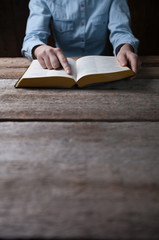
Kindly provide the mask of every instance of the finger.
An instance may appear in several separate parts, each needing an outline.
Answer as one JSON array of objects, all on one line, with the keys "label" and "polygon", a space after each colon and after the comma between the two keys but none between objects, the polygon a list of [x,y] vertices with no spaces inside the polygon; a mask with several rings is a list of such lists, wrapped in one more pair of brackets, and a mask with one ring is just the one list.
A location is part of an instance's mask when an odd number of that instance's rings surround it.
[{"label": "finger", "polygon": [[138,72],[141,67],[142,63],[140,59],[138,57],[137,66],[137,70],[136,74],[133,75],[130,79],[130,80],[134,80],[136,77]]},{"label": "finger", "polygon": [[137,55],[134,54],[130,56],[129,59],[129,63],[131,68],[134,73],[137,73],[138,69],[138,59]]},{"label": "finger", "polygon": [[68,62],[66,57],[61,50],[62,49],[57,48],[56,51],[57,56],[62,66],[66,72],[67,74],[71,74],[71,69]]},{"label": "finger", "polygon": [[50,57],[46,54],[43,58],[44,61],[47,69],[51,70],[53,68],[51,62],[50,61]]},{"label": "finger", "polygon": [[117,55],[117,59],[122,67],[127,66],[127,59],[125,54],[120,53]]},{"label": "finger", "polygon": [[57,69],[60,68],[61,65],[56,55],[50,55],[52,56],[48,56],[50,57],[50,61],[53,69]]},{"label": "finger", "polygon": [[47,68],[44,60],[41,56],[40,58],[37,58],[42,68],[46,69]]}]

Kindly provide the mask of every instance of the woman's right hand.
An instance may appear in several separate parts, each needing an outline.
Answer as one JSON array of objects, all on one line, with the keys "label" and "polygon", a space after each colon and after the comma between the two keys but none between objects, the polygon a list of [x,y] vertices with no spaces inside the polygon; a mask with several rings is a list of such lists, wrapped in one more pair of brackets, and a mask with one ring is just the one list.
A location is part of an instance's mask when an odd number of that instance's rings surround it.
[{"label": "woman's right hand", "polygon": [[40,45],[35,48],[33,52],[34,55],[38,60],[41,66],[46,69],[57,69],[61,67],[62,66],[66,72],[67,74],[71,74],[71,69],[68,62],[66,57],[60,48],[54,48],[50,46],[46,45]]}]

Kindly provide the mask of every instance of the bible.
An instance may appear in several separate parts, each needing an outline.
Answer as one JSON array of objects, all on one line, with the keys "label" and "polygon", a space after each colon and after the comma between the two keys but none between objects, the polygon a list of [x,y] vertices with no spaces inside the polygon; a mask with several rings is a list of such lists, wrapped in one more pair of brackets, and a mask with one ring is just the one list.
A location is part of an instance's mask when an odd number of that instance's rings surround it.
[{"label": "bible", "polygon": [[75,60],[71,58],[67,58],[69,64],[71,68],[71,74],[69,75],[61,68],[56,70],[52,69],[53,70],[43,69],[37,60],[32,61],[29,67],[23,75],[17,82],[15,85],[16,88],[21,87],[55,87],[70,88],[77,84],[80,87],[89,86],[87,85],[114,81],[119,80],[130,77],[130,76],[134,75],[133,71],[127,67],[121,67],[115,56],[85,56]]}]

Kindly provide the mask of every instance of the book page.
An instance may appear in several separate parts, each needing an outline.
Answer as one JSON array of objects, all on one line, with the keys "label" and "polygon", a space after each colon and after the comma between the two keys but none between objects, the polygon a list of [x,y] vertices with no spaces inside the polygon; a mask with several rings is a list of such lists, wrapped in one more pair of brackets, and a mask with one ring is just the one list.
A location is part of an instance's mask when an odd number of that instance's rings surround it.
[{"label": "book page", "polygon": [[71,73],[69,76],[61,66],[61,68],[56,70],[52,69],[51,70],[47,69],[43,69],[38,61],[39,60],[33,60],[31,64],[25,73],[24,72],[23,78],[35,78],[46,77],[50,77],[55,76],[55,77],[59,76],[68,77],[75,79],[76,77],[76,65],[75,60],[74,60],[70,58],[67,59],[71,68]]},{"label": "book page", "polygon": [[76,62],[77,76],[77,81],[84,76],[88,75],[97,74],[118,72],[127,70],[130,68],[125,67],[121,67],[116,58],[117,57],[111,56],[85,56],[87,57],[83,57],[79,58]]}]

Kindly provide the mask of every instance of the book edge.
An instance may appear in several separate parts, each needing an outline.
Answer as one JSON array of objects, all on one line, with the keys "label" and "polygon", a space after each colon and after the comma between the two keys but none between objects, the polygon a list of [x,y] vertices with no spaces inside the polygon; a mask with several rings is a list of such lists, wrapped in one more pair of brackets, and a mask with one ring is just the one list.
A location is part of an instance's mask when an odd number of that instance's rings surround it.
[{"label": "book edge", "polygon": [[[101,83],[108,82],[116,81],[128,78],[134,75],[134,72],[130,69],[128,68],[127,70],[114,72],[106,73],[102,73],[92,74],[86,75],[81,78],[77,81],[77,85],[80,87],[82,87],[93,84],[97,83]],[[120,77],[116,77],[117,74]],[[101,77],[103,77],[103,80],[101,80]],[[99,79],[99,80],[97,79],[98,77]]]}]

